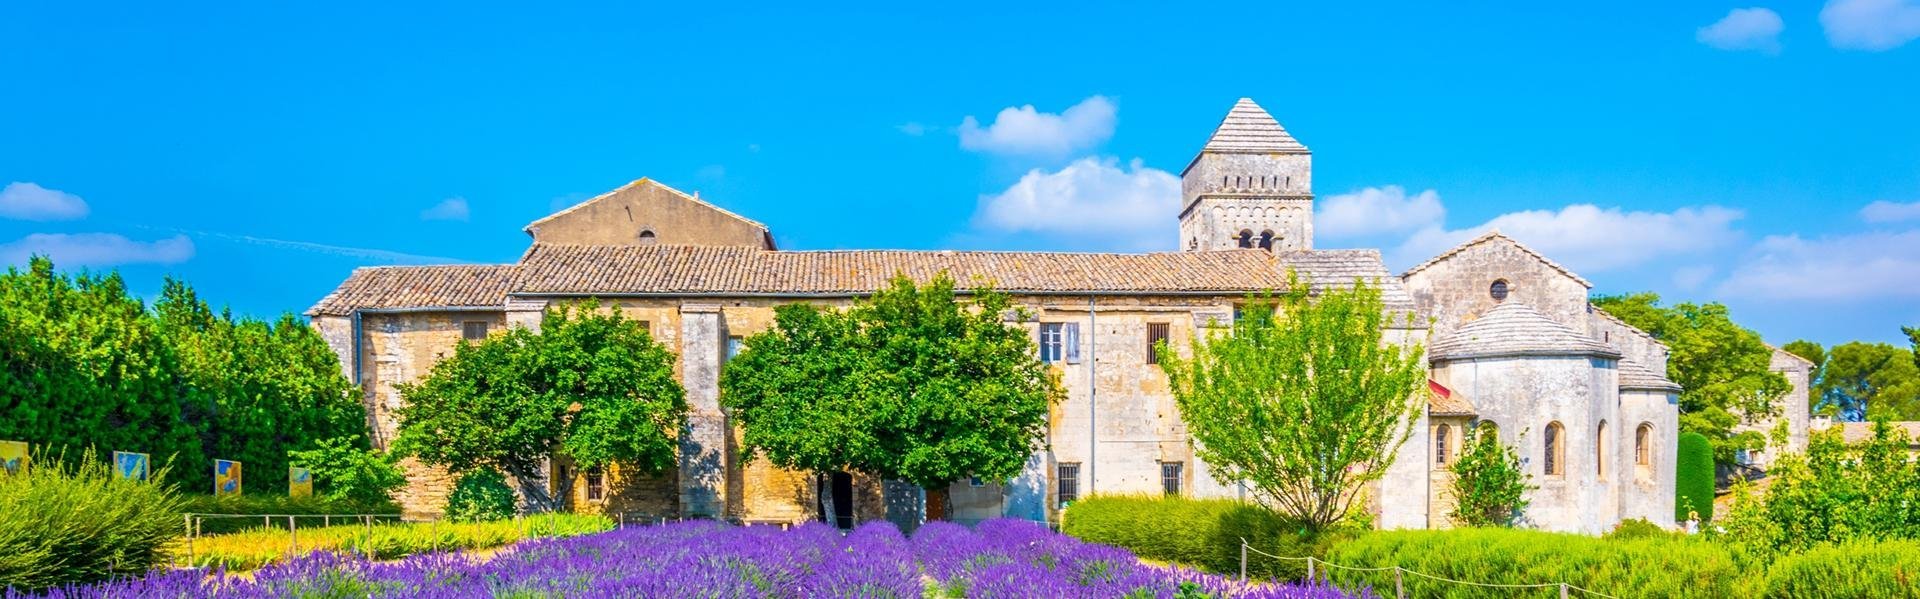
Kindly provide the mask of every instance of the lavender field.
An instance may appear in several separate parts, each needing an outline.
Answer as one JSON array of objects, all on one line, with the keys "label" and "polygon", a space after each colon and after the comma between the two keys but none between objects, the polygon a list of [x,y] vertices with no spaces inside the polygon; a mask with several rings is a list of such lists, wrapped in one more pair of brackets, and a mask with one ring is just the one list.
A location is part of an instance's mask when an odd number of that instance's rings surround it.
[{"label": "lavender field", "polygon": [[709,597],[714,598],[904,598],[937,597],[1026,598],[1333,599],[1351,596],[1334,588],[1293,585],[1242,585],[1233,580],[1184,569],[1143,565],[1126,550],[1080,542],[1031,522],[1005,519],[986,521],[974,529],[947,523],[930,523],[908,539],[889,523],[868,523],[846,535],[814,522],[789,530],[698,522],[628,528],[576,538],[529,541],[484,558],[457,553],[425,555],[394,562],[374,563],[339,554],[317,553],[238,578],[189,570],[158,573],[142,579],[54,591],[54,598],[125,599],[206,597],[265,598],[360,597],[476,598],[480,597],[553,598]]}]

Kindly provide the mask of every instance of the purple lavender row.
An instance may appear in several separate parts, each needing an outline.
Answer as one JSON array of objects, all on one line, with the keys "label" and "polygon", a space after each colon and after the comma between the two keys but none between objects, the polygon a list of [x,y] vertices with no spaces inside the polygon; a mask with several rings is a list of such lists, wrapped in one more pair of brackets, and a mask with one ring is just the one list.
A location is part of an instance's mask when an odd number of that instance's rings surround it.
[{"label": "purple lavender row", "polygon": [[[920,598],[932,584],[941,596],[995,598],[1098,598],[1332,599],[1349,597],[1335,588],[1294,585],[1240,585],[1234,580],[1183,569],[1142,565],[1126,550],[1080,542],[1030,522],[1003,519],[984,522],[975,530],[948,523],[928,523],[909,542],[893,525],[882,522],[864,524],[846,536],[823,524],[811,523],[786,531],[771,527],[738,527],[706,522],[627,528],[596,535],[524,542],[487,558],[456,553],[424,555],[393,562],[373,563],[349,556],[320,552],[256,570],[251,578],[225,576],[225,572],[169,571],[131,580],[56,590],[45,596],[60,599],[112,599],[366,597],[461,599],[485,597],[646,598]],[[24,596],[8,591],[8,599]]]}]

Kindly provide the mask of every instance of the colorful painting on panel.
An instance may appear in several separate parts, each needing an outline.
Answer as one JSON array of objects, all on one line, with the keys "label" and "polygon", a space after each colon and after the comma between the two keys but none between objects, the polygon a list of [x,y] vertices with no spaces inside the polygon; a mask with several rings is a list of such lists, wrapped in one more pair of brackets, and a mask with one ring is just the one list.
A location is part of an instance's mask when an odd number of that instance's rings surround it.
[{"label": "colorful painting on panel", "polygon": [[0,441],[0,470],[8,474],[21,473],[26,471],[30,463],[29,447],[25,442],[17,441]]},{"label": "colorful painting on panel", "polygon": [[313,482],[310,470],[297,466],[289,466],[289,496],[294,497],[310,497],[313,493]]},{"label": "colorful painting on panel", "polygon": [[242,490],[242,463],[237,461],[216,459],[214,467],[214,495],[240,494]]},{"label": "colorful painting on panel", "polygon": [[141,453],[114,451],[113,456],[113,461],[117,473],[123,478],[143,481],[147,480],[150,474],[150,454]]}]

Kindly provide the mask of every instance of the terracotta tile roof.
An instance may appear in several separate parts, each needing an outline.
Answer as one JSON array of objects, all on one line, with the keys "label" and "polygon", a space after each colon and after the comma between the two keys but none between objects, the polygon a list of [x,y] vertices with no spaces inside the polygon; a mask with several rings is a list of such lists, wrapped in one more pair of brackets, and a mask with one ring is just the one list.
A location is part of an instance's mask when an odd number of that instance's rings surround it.
[{"label": "terracotta tile roof", "polygon": [[881,287],[897,272],[923,282],[944,269],[964,286],[980,280],[1013,293],[1094,293],[1127,294],[1182,293],[1237,295],[1285,287],[1287,269],[1292,268],[1318,288],[1349,284],[1356,279],[1379,282],[1388,309],[1411,312],[1414,304],[1398,280],[1387,272],[1376,250],[1325,250],[1273,253],[1262,250],[1128,254],[1102,253],[870,250],[837,251],[770,251],[744,247],[533,245],[515,265],[361,268],[308,314],[345,314],[359,308],[502,306],[508,295],[547,296],[586,295],[865,295]]},{"label": "terracotta tile roof", "polygon": [[1429,384],[1429,415],[1441,416],[1477,415],[1477,409],[1464,395],[1430,379]]},{"label": "terracotta tile roof", "polygon": [[1586,355],[1617,359],[1622,356],[1617,350],[1542,314],[1521,302],[1509,301],[1497,305],[1431,344],[1428,357],[1433,361],[1473,358],[1520,356],[1555,356]]},{"label": "terracotta tile roof", "polygon": [[1403,278],[1419,272],[1469,248],[1482,243],[1495,240],[1505,240],[1523,252],[1588,288],[1592,287],[1591,283],[1576,273],[1521,243],[1501,233],[1497,230],[1492,230],[1478,237],[1461,244],[1401,273]]},{"label": "terracotta tile roof", "polygon": [[[1847,443],[1858,443],[1872,438],[1874,422],[1843,422],[1839,424],[1842,437]],[[1890,421],[1889,424],[1897,431],[1904,429],[1908,438],[1910,445],[1920,445],[1920,421]]]},{"label": "terracotta tile roof", "polygon": [[518,294],[749,294],[858,295],[878,289],[897,272],[925,281],[944,269],[964,286],[980,280],[1009,292],[1112,292],[1117,293],[1202,292],[1240,293],[1285,287],[1287,267],[1294,268],[1317,286],[1350,283],[1354,278],[1378,279],[1388,286],[1388,304],[1411,305],[1410,299],[1384,268],[1374,250],[1325,250],[1274,254],[1260,250],[1131,254],[1034,252],[861,250],[843,251],[763,251],[744,248],[667,246],[592,246],[538,245],[526,254]]},{"label": "terracotta tile roof", "polygon": [[1682,391],[1682,387],[1669,379],[1664,375],[1653,371],[1645,365],[1631,359],[1623,357],[1616,362],[1619,381],[1619,388],[1623,390],[1651,390],[1666,391],[1676,393]]},{"label": "terracotta tile roof", "polygon": [[431,307],[463,307],[502,306],[513,285],[517,269],[516,265],[437,265],[433,266],[398,266],[358,268],[338,287],[309,310],[308,315],[346,315],[357,309],[377,309]]}]

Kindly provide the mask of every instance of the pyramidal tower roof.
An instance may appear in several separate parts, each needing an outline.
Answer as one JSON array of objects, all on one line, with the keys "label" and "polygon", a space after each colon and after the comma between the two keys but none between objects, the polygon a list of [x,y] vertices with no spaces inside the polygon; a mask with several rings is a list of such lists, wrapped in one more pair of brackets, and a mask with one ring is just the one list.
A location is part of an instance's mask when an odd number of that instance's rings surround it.
[{"label": "pyramidal tower roof", "polygon": [[1287,132],[1270,114],[1249,98],[1241,98],[1235,104],[1203,148],[1202,152],[1237,153],[1309,153],[1308,148]]}]

